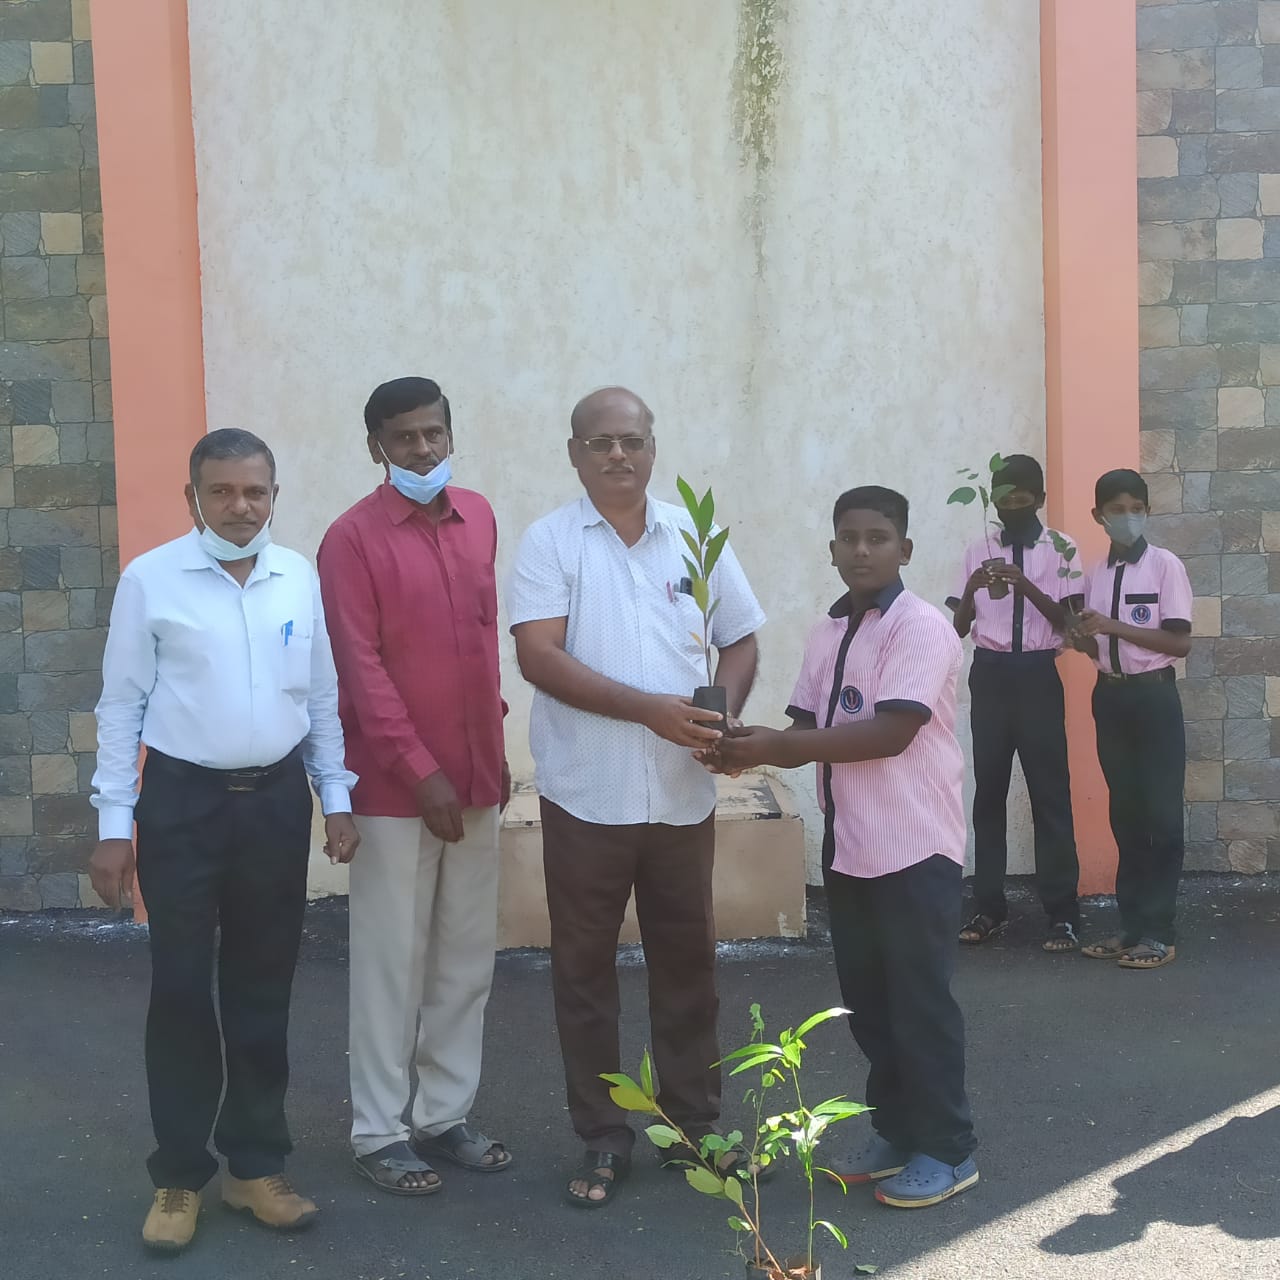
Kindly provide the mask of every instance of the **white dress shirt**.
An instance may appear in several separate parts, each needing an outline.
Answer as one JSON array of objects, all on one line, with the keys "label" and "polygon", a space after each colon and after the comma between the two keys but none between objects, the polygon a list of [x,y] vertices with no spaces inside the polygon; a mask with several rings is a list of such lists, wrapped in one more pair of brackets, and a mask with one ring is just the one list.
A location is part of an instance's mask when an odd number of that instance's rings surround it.
[{"label": "white dress shirt", "polygon": [[350,811],[349,793],[357,777],[345,769],[343,736],[337,710],[337,683],[316,574],[301,554],[271,544],[260,553],[243,589],[204,549],[194,531],[137,557],[122,573],[115,596],[103,662],[103,694],[97,706],[98,750],[92,802],[99,810],[99,838],[132,838],[140,744],[199,766],[222,770],[266,766],[278,762],[302,743],[304,763],[327,814]]},{"label": "white dress shirt", "polygon": [[[589,668],[613,680],[650,693],[687,695],[708,682],[703,652],[694,635],[702,631],[702,616],[691,596],[676,590],[688,573],[681,529],[694,533],[694,525],[683,508],[648,499],[645,534],[629,548],[586,496],[536,521],[522,537],[508,584],[506,602],[511,626],[535,620],[567,617],[566,651]],[[702,822],[715,806],[715,782],[686,748],[665,741],[641,725],[576,709],[538,690],[533,701],[530,737],[539,794],[584,821],[605,825],[660,823],[682,826]],[[754,633],[766,619],[731,548],[727,544],[711,575],[711,595],[720,601],[711,626],[712,645],[722,649]]]}]

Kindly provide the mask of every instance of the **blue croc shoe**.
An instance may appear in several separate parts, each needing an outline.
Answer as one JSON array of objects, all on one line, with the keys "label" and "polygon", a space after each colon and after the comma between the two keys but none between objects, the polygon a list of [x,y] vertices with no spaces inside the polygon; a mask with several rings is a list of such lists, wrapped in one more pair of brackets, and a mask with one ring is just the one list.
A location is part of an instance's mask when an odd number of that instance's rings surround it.
[{"label": "blue croc shoe", "polygon": [[876,1189],[875,1196],[880,1202],[899,1208],[921,1208],[938,1204],[970,1188],[979,1181],[979,1172],[972,1156],[954,1167],[922,1154],[913,1155],[901,1172],[881,1183]]},{"label": "blue croc shoe", "polygon": [[836,1157],[825,1171],[830,1178],[847,1186],[861,1185],[903,1172],[911,1153],[894,1146],[876,1133],[867,1142],[850,1154]]}]

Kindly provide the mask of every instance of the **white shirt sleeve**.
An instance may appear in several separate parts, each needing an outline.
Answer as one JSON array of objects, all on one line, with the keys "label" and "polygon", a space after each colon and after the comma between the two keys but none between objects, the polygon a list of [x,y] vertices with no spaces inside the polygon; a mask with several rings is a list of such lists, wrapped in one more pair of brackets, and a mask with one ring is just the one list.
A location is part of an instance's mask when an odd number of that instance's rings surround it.
[{"label": "white shirt sleeve", "polygon": [[544,519],[530,526],[521,538],[507,582],[506,603],[510,628],[530,621],[569,617],[571,588],[562,568],[551,523]]},{"label": "white shirt sleeve", "polygon": [[119,581],[113,603],[103,662],[103,691],[96,708],[98,748],[91,802],[99,811],[99,839],[132,839],[143,716],[156,680],[156,639],[147,619],[145,592],[140,581],[126,571]]},{"label": "white shirt sleeve", "polygon": [[711,641],[718,648],[724,648],[744,639],[759,629],[766,619],[731,546],[726,544],[712,571],[710,586],[712,597],[720,601],[712,620]]},{"label": "white shirt sleeve", "polygon": [[308,701],[309,731],[302,745],[304,765],[319,797],[324,815],[351,812],[350,792],[358,777],[345,768],[345,744],[338,709],[337,677],[323,609],[319,579],[312,571],[313,627],[311,650],[311,686]]}]

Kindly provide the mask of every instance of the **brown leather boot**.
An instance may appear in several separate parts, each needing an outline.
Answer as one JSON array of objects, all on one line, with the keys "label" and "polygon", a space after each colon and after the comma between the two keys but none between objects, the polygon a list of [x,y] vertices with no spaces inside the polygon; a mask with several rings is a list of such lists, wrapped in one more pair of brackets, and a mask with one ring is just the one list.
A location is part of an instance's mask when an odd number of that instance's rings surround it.
[{"label": "brown leather boot", "polygon": [[166,1188],[156,1190],[152,1206],[146,1218],[142,1232],[144,1243],[153,1250],[175,1253],[184,1249],[192,1240],[196,1227],[201,1198],[199,1193],[185,1189]]},{"label": "brown leather boot", "polygon": [[283,1173],[250,1180],[242,1180],[226,1174],[222,1182],[222,1199],[231,1210],[249,1212],[262,1224],[276,1229],[287,1230],[298,1229],[309,1225],[319,1213],[318,1206],[312,1201],[296,1193]]}]

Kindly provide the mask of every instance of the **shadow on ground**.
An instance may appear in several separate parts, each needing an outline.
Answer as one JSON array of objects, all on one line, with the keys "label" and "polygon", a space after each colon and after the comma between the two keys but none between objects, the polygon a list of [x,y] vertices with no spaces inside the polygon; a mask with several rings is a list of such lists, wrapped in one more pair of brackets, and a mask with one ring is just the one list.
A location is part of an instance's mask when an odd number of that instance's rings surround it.
[{"label": "shadow on ground", "polygon": [[[448,1170],[445,1193],[420,1203],[382,1196],[352,1174],[347,1143],[344,905],[328,902],[311,910],[293,1013],[290,1112],[297,1149],[289,1172],[324,1210],[310,1234],[274,1236],[219,1211],[212,1184],[195,1246],[176,1263],[150,1258],[137,1237],[147,1202],[148,1121],[140,1050],[149,965],[141,931],[82,918],[0,921],[0,1227],[6,1280],[73,1276],[355,1280],[549,1280],[614,1277],[624,1280],[741,1280],[722,1206],[693,1194],[638,1146],[637,1171],[613,1206],[594,1214],[561,1203],[562,1178],[578,1154],[565,1114],[545,955],[513,952],[500,958],[487,1029],[485,1078],[473,1119],[517,1154],[513,1169],[494,1177]],[[1053,1198],[1081,1178],[1280,1083],[1280,989],[1274,978],[1280,945],[1280,882],[1206,877],[1188,882],[1178,963],[1155,973],[1130,973],[1076,956],[1048,957],[1039,950],[1040,922],[1024,898],[1016,924],[993,945],[961,954],[957,987],[970,1027],[969,1071],[983,1181],[977,1189],[929,1212],[905,1213],[878,1206],[868,1193],[822,1188],[818,1207],[852,1237],[848,1255],[826,1245],[825,1280],[850,1276],[854,1261],[878,1264],[884,1274],[961,1275],[947,1268],[919,1272],[915,1263],[963,1235],[981,1234],[982,1275],[1014,1280],[1037,1273],[1001,1259],[1040,1240],[1039,1256],[1091,1255],[1142,1236],[1147,1223],[1207,1224],[1246,1239],[1278,1229],[1277,1112],[1234,1122],[1117,1180],[1115,1207],[1089,1202],[1072,1226],[1029,1227],[1011,1211]],[[728,948],[721,969],[723,1042],[746,1038],[748,1004],[760,1000],[771,1026],[786,1025],[838,999],[821,937],[814,942]],[[811,1038],[812,1093],[859,1095],[864,1069],[846,1032],[835,1023]],[[634,964],[623,970],[624,1065],[636,1064],[644,1044],[644,972]],[[805,1205],[801,1182],[790,1174],[771,1186],[769,1217],[788,1247],[799,1243]],[[740,1123],[746,1113],[736,1086],[728,1085],[725,1119]],[[1106,1260],[1084,1258],[1081,1276],[1105,1274]],[[1093,924],[1105,928],[1110,917],[1095,905]],[[1151,1276],[1169,1274],[1153,1257]]]}]

